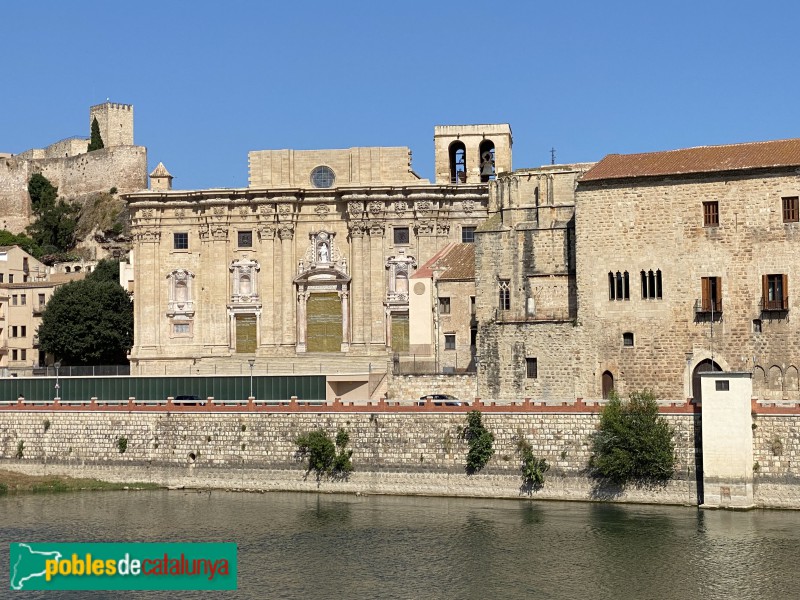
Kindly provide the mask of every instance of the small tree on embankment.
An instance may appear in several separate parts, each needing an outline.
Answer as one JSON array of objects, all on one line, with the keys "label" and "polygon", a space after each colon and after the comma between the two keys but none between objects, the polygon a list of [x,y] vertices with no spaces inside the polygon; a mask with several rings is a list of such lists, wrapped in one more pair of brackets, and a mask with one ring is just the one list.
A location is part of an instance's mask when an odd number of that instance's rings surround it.
[{"label": "small tree on embankment", "polygon": [[590,470],[595,476],[622,486],[630,482],[650,483],[667,481],[673,477],[675,464],[674,430],[658,412],[658,405],[652,391],[645,390],[640,392],[632,392],[627,401],[622,401],[616,393],[612,394],[602,412],[598,429],[592,440],[593,453],[590,462]]}]

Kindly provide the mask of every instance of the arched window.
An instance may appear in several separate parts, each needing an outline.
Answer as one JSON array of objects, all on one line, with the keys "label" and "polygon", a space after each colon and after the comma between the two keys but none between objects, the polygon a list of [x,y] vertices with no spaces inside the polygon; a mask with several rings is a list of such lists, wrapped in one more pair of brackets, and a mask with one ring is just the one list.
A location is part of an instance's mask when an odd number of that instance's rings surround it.
[{"label": "arched window", "polygon": [[613,374],[609,371],[605,371],[602,375],[602,395],[603,399],[608,399],[614,390],[614,378]]},{"label": "arched window", "polygon": [[609,300],[629,300],[630,298],[629,273],[626,271],[622,273],[618,271],[616,273],[610,272],[608,274],[609,288]]},{"label": "arched window", "polygon": [[79,272],[81,271],[81,267],[78,265],[77,264],[74,268],[74,272]]},{"label": "arched window", "polygon": [[65,266],[65,273],[70,273],[71,271],[71,270],[70,266]]},{"label": "arched window", "polygon": [[451,143],[449,150],[451,183],[466,183],[467,179],[466,164],[466,149],[464,143],[459,141]]},{"label": "arched window", "polygon": [[483,140],[479,147],[480,164],[481,182],[487,182],[495,179],[495,148],[494,143],[490,140]]}]

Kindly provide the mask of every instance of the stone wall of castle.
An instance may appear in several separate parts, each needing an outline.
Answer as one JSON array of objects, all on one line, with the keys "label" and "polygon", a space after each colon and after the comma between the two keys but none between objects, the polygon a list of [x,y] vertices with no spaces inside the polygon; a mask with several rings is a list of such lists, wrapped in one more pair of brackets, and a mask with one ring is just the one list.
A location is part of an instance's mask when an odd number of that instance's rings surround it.
[{"label": "stone wall of castle", "polygon": [[93,192],[107,192],[114,186],[121,193],[141,190],[147,188],[147,163],[146,148],[138,146],[122,146],[86,153],[84,144],[84,153],[68,157],[35,159],[25,159],[18,156],[0,159],[0,227],[19,234],[31,221],[30,200],[27,191],[27,182],[34,173],[41,173],[50,180],[53,185],[58,187],[59,195],[69,199]]},{"label": "stone wall of castle", "polygon": [[574,233],[575,187],[578,177],[589,168],[588,164],[552,166],[522,170],[501,176],[490,185],[489,204],[490,218],[477,232],[475,272],[477,293],[478,353],[481,358],[480,396],[513,399],[528,397],[536,401],[559,402],[565,398],[583,397],[586,350],[577,319],[575,280],[575,237]]},{"label": "stone wall of castle", "polygon": [[[601,394],[601,375],[605,370],[613,374],[615,387],[622,393],[650,386],[660,398],[678,399],[692,396],[692,372],[701,361],[713,359],[724,371],[753,371],[753,395],[762,399],[799,399],[797,369],[800,364],[800,337],[792,315],[799,310],[800,267],[797,262],[797,243],[800,238],[800,222],[783,222],[782,197],[799,196],[800,176],[794,171],[774,170],[770,173],[684,177],[679,179],[581,185],[578,190],[576,222],[578,317],[586,348],[596,355],[585,364],[595,365],[593,382],[578,394],[593,398]],[[761,307],[764,275],[788,276],[788,311],[765,311]],[[696,307],[702,296],[702,278],[721,278],[721,310],[714,315],[697,313]],[[661,272],[662,298],[644,298],[640,273]],[[629,274],[629,298],[610,300],[609,273]],[[704,226],[703,201],[718,201],[719,226]],[[625,345],[624,333],[632,334],[632,344]]]},{"label": "stone wall of castle", "polygon": [[[99,413],[28,411],[3,411],[0,415],[0,467],[36,474],[91,476],[113,481],[152,481],[171,486],[214,487],[260,490],[289,490],[508,497],[526,496],[529,491],[522,488],[517,443],[521,437],[531,443],[535,456],[546,458],[551,466],[543,489],[531,491],[533,497],[566,500],[597,500],[696,504],[695,440],[700,424],[699,415],[664,415],[674,428],[677,460],[675,479],[666,486],[630,486],[625,490],[603,488],[585,475],[598,415],[586,413],[483,414],[483,423],[495,436],[495,454],[481,474],[466,477],[464,470],[467,443],[459,436],[466,423],[465,414],[310,413],[283,413],[197,414],[133,412]],[[800,415],[758,415],[754,419],[754,487],[757,506],[800,508],[800,486],[795,463],[800,447]],[[307,478],[295,441],[298,435],[321,427],[333,436],[340,427],[349,432],[355,471],[347,482],[317,482],[313,476]],[[120,452],[120,439],[125,439],[125,452]],[[15,458],[22,443],[22,459]]]}]

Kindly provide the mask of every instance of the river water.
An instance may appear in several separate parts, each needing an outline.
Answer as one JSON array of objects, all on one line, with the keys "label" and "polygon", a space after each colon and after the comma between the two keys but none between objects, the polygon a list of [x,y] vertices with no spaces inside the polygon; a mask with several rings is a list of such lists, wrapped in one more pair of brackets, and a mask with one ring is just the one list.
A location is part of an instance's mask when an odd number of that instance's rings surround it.
[{"label": "river water", "polygon": [[[0,598],[197,598],[217,595],[228,598],[511,598],[554,599],[784,599],[800,597],[800,579],[796,576],[800,544],[800,512],[782,511],[723,512],[677,507],[496,500],[282,493],[261,494],[182,491],[142,491],[138,492],[98,492],[0,497],[0,576]],[[59,542],[141,541],[146,542],[232,541],[238,543],[239,573],[238,592],[79,592],[9,592],[8,541]]]}]

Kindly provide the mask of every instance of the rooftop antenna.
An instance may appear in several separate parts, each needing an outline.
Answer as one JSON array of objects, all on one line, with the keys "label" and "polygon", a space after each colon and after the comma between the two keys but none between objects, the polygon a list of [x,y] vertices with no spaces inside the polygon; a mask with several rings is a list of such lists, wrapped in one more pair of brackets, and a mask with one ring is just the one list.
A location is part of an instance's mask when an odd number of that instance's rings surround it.
[{"label": "rooftop antenna", "polygon": [[550,153],[551,155],[551,165],[554,165],[555,163],[555,155],[556,151],[554,147],[551,147]]}]

